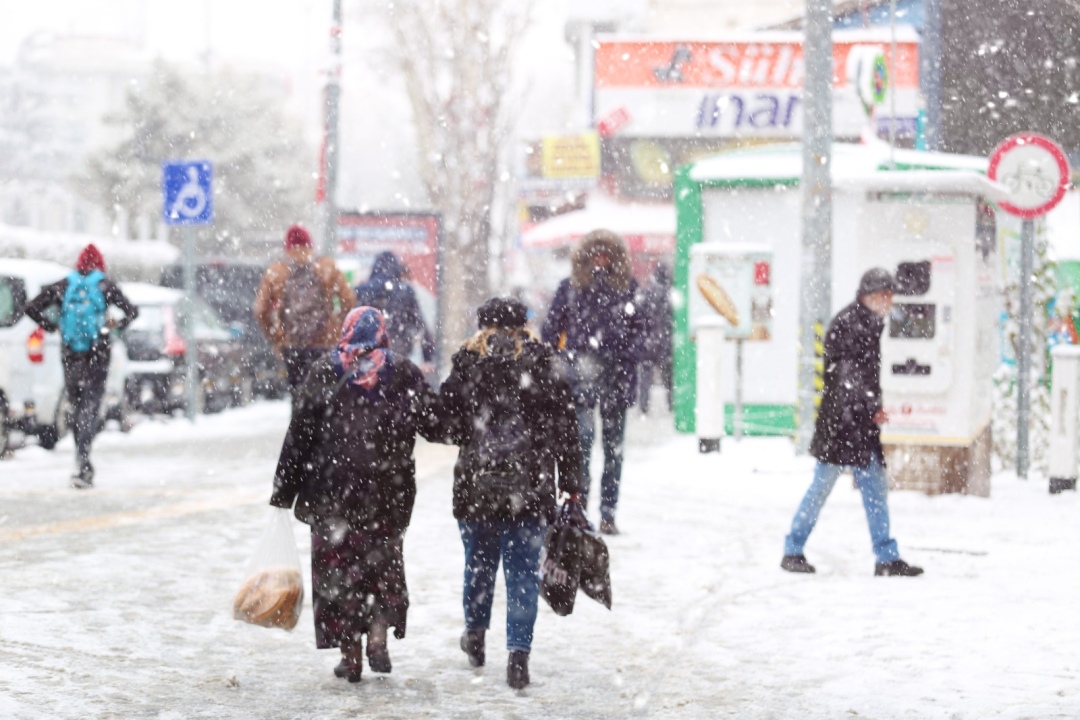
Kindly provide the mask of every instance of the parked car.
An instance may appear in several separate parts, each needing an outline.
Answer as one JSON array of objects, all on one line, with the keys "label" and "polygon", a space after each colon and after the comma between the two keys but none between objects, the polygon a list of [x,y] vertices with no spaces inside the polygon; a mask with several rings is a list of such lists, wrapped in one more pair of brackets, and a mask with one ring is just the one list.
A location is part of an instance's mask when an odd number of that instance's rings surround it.
[{"label": "parked car", "polygon": [[[26,302],[36,296],[43,286],[64,278],[72,269],[51,262],[19,259],[0,259],[0,454],[10,446],[14,434],[24,437],[36,437],[43,448],[52,449],[69,431],[69,410],[65,395],[60,340],[57,333],[47,333],[22,312]],[[122,341],[115,337],[101,420],[110,416],[120,420],[123,427],[126,352]]]},{"label": "parked car", "polygon": [[[124,330],[128,364],[127,396],[131,406],[145,413],[167,413],[186,407],[186,352],[185,329],[189,321],[185,308],[183,292],[144,283],[120,283],[122,291],[139,309],[139,317]],[[243,350],[236,333],[230,330],[211,306],[200,298],[195,298],[193,318],[199,379],[196,400],[199,412],[217,412],[231,406],[245,404],[250,401],[252,382],[243,369]]]},{"label": "parked car", "polygon": [[[255,395],[273,399],[281,398],[288,394],[288,384],[284,365],[262,333],[253,315],[254,298],[266,268],[261,265],[236,261],[203,262],[196,266],[196,291],[220,316],[230,329],[239,334],[239,340],[243,350],[242,366],[252,382],[252,390]],[[183,266],[172,265],[165,268],[161,284],[166,288],[183,289]]]}]

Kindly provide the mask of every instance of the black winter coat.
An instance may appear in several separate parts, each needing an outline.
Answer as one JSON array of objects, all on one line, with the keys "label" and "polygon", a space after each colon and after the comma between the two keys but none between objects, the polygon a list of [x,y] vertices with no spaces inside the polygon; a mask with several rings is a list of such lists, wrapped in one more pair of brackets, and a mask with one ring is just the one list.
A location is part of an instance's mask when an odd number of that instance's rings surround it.
[{"label": "black winter coat", "polygon": [[392,376],[367,394],[349,382],[337,389],[340,381],[328,354],[315,364],[299,393],[277,466],[271,505],[288,509],[295,503],[294,516],[308,525],[320,525],[342,519],[349,527],[388,536],[403,534],[409,525],[416,492],[413,452],[417,433],[431,439],[439,438],[435,394],[425,383],[418,368],[402,356],[396,357]]},{"label": "black winter coat", "polygon": [[811,454],[819,460],[830,464],[860,467],[867,467],[874,456],[882,457],[880,430],[872,418],[882,408],[880,380],[881,337],[884,327],[884,320],[857,301],[840,311],[830,324],[825,339],[824,374],[824,391],[815,426],[815,431],[810,450]]},{"label": "black winter coat", "polygon": [[[487,343],[487,334],[481,332],[454,355],[452,371],[440,388],[439,399],[441,417],[449,441],[461,447],[454,474],[453,507],[455,518],[468,521],[516,519],[527,516],[546,518],[550,522],[554,520],[556,479],[559,489],[567,493],[577,493],[580,487],[581,459],[576,416],[569,386],[555,370],[553,352],[547,345],[531,339],[520,343],[520,355],[492,352]],[[522,454],[520,464],[530,477],[531,486],[517,506],[505,503],[493,511],[491,498],[483,496],[470,446],[478,441],[492,404],[506,392],[519,392],[521,413],[531,438],[530,449]]]}]

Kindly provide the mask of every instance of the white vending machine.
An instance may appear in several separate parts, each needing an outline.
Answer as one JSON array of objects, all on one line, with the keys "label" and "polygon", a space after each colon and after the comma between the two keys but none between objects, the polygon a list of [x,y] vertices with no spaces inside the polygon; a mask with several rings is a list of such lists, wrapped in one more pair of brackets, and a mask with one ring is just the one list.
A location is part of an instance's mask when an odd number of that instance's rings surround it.
[{"label": "white vending machine", "polygon": [[997,332],[999,305],[995,209],[987,200],[997,189],[988,181],[975,178],[947,185],[918,183],[909,175],[901,188],[883,178],[864,186],[866,193],[857,213],[858,265],[863,269],[881,266],[894,274],[898,287],[883,335],[881,377],[884,408],[890,418],[881,433],[893,485],[935,493],[950,491],[989,496],[991,396],[992,378],[999,359]]}]

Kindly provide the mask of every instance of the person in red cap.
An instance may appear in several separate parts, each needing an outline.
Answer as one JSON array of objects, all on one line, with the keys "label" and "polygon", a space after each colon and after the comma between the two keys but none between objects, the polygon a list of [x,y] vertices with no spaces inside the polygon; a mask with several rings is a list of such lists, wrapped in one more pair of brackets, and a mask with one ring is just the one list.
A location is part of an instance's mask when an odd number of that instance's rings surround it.
[{"label": "person in red cap", "polygon": [[[110,330],[124,328],[137,317],[138,312],[113,281],[106,276],[104,258],[94,244],[89,244],[79,255],[75,270],[59,282],[47,286],[25,307],[25,313],[48,332],[59,331],[62,341],[62,363],[65,380],[65,390],[71,409],[76,447],[77,470],[72,481],[73,487],[83,489],[92,487],[94,472],[90,459],[91,443],[96,431],[110,360]],[[117,320],[107,317],[107,309],[111,305],[123,311],[123,318]],[[58,317],[48,312],[51,307],[59,308]]]},{"label": "person in red cap", "polygon": [[284,257],[270,265],[263,277],[255,299],[253,311],[259,326],[286,364],[289,385],[294,399],[310,368],[320,357],[336,345],[344,317],[355,305],[356,297],[346,278],[336,266],[332,258],[315,256],[310,235],[302,226],[294,225],[286,232]]}]

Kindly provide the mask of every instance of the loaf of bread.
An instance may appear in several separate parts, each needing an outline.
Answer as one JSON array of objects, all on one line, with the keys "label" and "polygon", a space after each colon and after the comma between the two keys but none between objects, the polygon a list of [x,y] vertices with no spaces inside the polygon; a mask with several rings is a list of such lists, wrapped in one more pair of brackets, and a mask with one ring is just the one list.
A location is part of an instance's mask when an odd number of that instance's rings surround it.
[{"label": "loaf of bread", "polygon": [[268,568],[253,575],[243,582],[234,599],[234,619],[265,627],[277,627],[290,630],[296,626],[299,618],[303,596],[303,583],[300,573],[293,568]]},{"label": "loaf of bread", "polygon": [[695,279],[699,291],[712,308],[733,326],[739,326],[738,310],[728,294],[716,280],[707,274],[701,274]]}]

